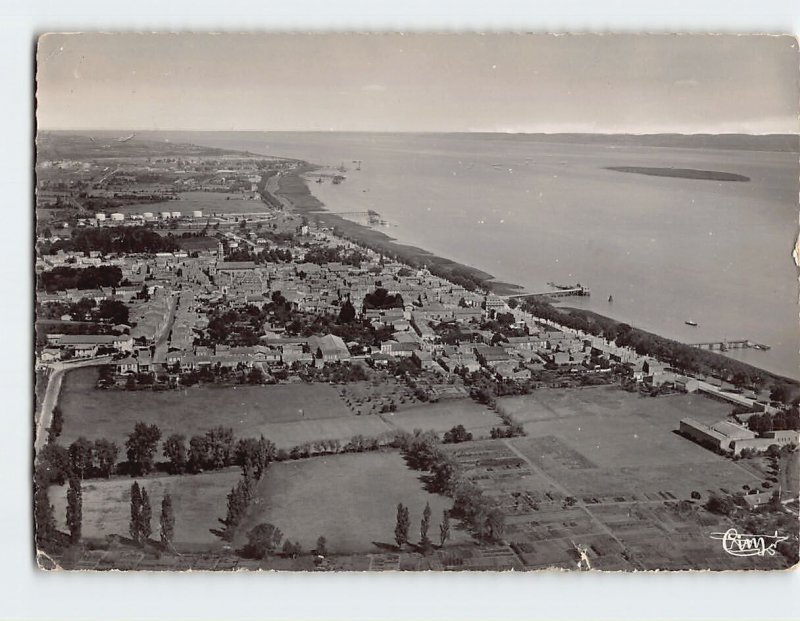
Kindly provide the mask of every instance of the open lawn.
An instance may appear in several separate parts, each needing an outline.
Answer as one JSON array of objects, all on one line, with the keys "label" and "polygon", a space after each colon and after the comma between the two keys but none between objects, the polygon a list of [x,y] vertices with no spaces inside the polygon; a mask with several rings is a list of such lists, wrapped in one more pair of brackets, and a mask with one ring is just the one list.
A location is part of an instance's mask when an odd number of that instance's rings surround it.
[{"label": "open lawn", "polygon": [[502,426],[502,420],[493,412],[469,399],[460,399],[420,405],[392,413],[381,414],[382,418],[395,427],[411,433],[415,429],[432,430],[440,434],[461,423],[476,438],[489,436],[491,428]]},{"label": "open lawn", "polygon": [[356,434],[375,435],[391,429],[377,417],[354,416],[343,403],[335,388],[326,384],[305,384],[231,387],[197,386],[185,389],[158,392],[144,391],[96,390],[94,386],[97,376],[97,369],[82,369],[67,373],[59,400],[65,419],[61,443],[67,445],[81,435],[91,439],[104,437],[122,444],[137,421],[158,424],[164,439],[171,433],[182,433],[188,437],[219,425],[231,427],[237,437],[264,435],[283,448],[318,439],[347,439]]},{"label": "open lawn", "polygon": [[[436,540],[443,510],[451,508],[452,501],[448,498],[424,491],[418,473],[408,469],[402,457],[397,452],[375,452],[356,454],[345,454],[272,464],[259,485],[256,498],[241,530],[243,542],[244,534],[258,522],[274,523],[289,539],[299,541],[305,550],[313,549],[319,536],[326,536],[329,550],[336,553],[377,552],[381,550],[375,543],[393,546],[397,504],[402,503],[410,509],[410,540],[419,541],[419,525],[426,502],[430,503],[432,514],[429,536]],[[454,519],[451,523],[452,542],[465,541],[469,537],[458,530]]]},{"label": "open lawn", "polygon": [[[241,477],[241,471],[238,467],[223,471],[196,475],[146,477],[137,479],[140,485],[146,489],[150,498],[153,515],[152,524],[154,540],[158,540],[160,509],[164,493],[171,494],[175,516],[175,542],[211,544],[221,541],[208,529],[221,527],[217,519],[225,517],[227,494]],[[103,538],[109,535],[129,537],[130,505],[130,490],[134,480],[126,477],[107,480],[91,480],[83,482],[82,535],[87,538]],[[67,486],[51,486],[49,493],[59,528],[66,532],[65,518]]]}]

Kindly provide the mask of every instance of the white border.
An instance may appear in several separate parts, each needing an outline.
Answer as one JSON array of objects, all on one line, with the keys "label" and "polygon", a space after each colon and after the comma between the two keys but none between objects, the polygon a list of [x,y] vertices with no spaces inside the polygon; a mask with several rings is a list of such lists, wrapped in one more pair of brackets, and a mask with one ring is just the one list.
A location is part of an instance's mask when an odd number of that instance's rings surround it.
[{"label": "white border", "polygon": [[399,0],[381,5],[365,0],[285,0],[281,2],[182,0],[139,0],[116,7],[108,0],[52,1],[0,7],[0,63],[2,114],[0,181],[3,226],[0,247],[0,331],[0,391],[0,530],[0,619],[216,619],[273,618],[296,619],[488,619],[547,618],[682,619],[797,618],[800,572],[732,574],[585,575],[576,573],[344,575],[118,574],[43,573],[36,570],[32,561],[28,481],[29,472],[32,316],[30,271],[33,57],[35,34],[47,31],[112,30],[142,31],[385,30],[401,31],[676,32],[800,32],[800,2],[739,0],[575,1],[469,0],[437,3],[432,0]]}]

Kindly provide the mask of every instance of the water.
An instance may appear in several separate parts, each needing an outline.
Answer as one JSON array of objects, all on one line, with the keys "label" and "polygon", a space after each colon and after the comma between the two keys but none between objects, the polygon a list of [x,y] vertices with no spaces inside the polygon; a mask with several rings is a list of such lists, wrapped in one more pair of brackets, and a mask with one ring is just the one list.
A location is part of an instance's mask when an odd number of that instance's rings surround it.
[{"label": "water", "polygon": [[[592,298],[569,298],[567,304],[584,307],[683,342],[745,338],[772,346],[770,351],[738,350],[729,355],[783,375],[800,378],[797,277],[791,254],[797,230],[798,167],[796,154],[732,150],[635,147],[549,143],[500,135],[452,135],[273,133],[169,134],[170,139],[298,158],[329,166],[345,165],[347,178],[341,185],[310,183],[311,190],[331,211],[375,210],[392,225],[386,232],[398,239],[492,273],[497,279],[522,285],[531,291],[546,290],[549,281],[590,286]],[[737,173],[752,178],[748,183],[676,179],[608,171],[606,166],[633,166],[694,168]],[[685,320],[697,321],[698,327],[686,326]],[[362,160],[360,172],[352,160]]]}]

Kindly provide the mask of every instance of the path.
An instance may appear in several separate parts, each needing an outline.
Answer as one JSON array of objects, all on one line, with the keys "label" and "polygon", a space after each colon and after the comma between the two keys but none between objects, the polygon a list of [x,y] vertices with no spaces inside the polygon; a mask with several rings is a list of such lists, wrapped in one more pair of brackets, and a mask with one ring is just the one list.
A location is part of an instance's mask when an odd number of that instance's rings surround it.
[{"label": "path", "polygon": [[71,369],[108,364],[112,359],[111,355],[96,358],[74,362],[56,362],[51,367],[53,372],[49,375],[48,383],[41,408],[37,415],[35,430],[34,449],[38,452],[46,442],[48,429],[51,423],[52,415],[60,393],[64,372]]}]

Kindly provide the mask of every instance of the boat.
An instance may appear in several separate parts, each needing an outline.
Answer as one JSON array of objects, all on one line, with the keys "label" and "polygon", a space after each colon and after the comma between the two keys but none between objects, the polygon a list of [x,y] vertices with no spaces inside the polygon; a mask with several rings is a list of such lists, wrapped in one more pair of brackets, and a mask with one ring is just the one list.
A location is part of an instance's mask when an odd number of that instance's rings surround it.
[{"label": "boat", "polygon": [[613,303],[614,299],[613,301],[613,295],[609,295],[608,300],[609,303]]},{"label": "boat", "polygon": [[697,322],[691,320],[687,320],[686,319],[685,324],[693,327],[697,327],[698,326]]}]

